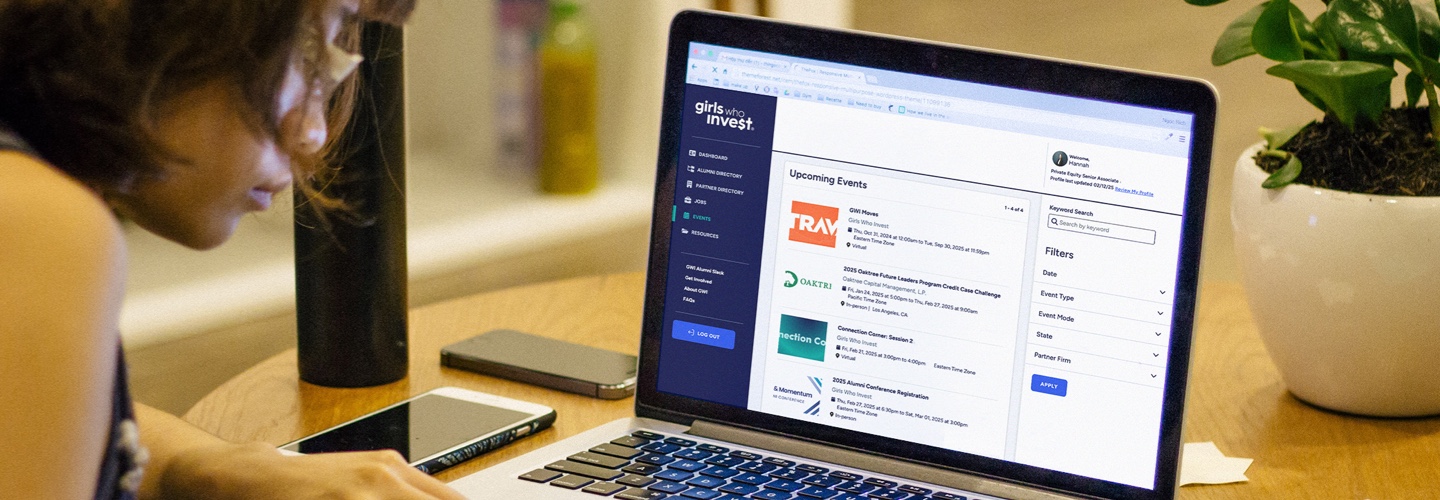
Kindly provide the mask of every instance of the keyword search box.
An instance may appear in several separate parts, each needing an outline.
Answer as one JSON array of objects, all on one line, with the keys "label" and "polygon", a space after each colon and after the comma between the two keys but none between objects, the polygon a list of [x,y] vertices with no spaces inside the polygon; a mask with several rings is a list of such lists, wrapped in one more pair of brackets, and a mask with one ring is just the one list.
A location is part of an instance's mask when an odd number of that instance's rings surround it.
[{"label": "keyword search box", "polygon": [[1050,215],[1047,224],[1049,228],[1135,242],[1154,245],[1156,240],[1156,231],[1149,229],[1127,226],[1104,222]]}]

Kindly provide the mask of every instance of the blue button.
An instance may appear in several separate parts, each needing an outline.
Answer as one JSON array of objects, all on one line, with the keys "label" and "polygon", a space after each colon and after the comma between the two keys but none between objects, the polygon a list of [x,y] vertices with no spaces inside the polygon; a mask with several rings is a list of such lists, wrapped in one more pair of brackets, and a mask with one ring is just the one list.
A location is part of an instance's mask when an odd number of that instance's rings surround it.
[{"label": "blue button", "polygon": [[1032,391],[1044,393],[1064,397],[1067,393],[1067,388],[1068,384],[1066,380],[1035,374],[1032,377],[1032,382],[1031,387]]},{"label": "blue button", "polygon": [[726,329],[682,321],[674,320],[672,330],[672,337],[676,339],[691,342],[728,349],[733,349],[736,335],[734,331]]}]

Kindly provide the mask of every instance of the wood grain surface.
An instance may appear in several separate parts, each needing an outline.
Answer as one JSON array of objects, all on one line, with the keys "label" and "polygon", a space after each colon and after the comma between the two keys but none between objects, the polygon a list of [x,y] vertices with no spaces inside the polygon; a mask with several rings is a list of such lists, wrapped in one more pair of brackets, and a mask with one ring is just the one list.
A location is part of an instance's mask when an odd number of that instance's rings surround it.
[{"label": "wood grain surface", "polygon": [[[635,352],[638,345],[644,274],[635,273],[560,281],[482,294],[412,310],[410,372],[408,379],[378,388],[330,389],[298,382],[294,350],[272,357],[219,387],[184,415],[188,421],[226,439],[281,444],[439,386],[458,386],[556,407],[560,417],[553,428],[440,474],[446,482],[608,421],[632,415],[633,399],[604,401],[441,367],[438,353],[442,346],[492,329],[509,328],[621,352]],[[1184,434],[1185,442],[1214,441],[1226,455],[1254,458],[1247,484],[1181,487],[1180,498],[1308,498],[1401,499],[1440,498],[1440,419],[1376,419],[1337,414],[1310,406],[1290,396],[1259,340],[1239,284],[1220,282],[1204,285],[1198,310],[1191,387]]]}]

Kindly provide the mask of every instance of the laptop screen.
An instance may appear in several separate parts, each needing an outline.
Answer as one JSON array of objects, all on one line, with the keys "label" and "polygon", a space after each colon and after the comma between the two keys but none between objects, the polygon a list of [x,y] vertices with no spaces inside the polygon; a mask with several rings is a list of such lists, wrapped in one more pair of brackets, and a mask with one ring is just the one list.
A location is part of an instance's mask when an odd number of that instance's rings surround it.
[{"label": "laptop screen", "polygon": [[1181,258],[1188,218],[1198,219],[1192,173],[1197,126],[1194,112],[1019,88],[715,43],[688,41],[673,171],[661,179],[672,192],[654,390],[779,419],[943,450],[1147,490],[1157,489],[1168,378],[1184,371],[1189,352],[1171,369],[1176,324],[1187,338],[1192,297],[1195,261]]}]

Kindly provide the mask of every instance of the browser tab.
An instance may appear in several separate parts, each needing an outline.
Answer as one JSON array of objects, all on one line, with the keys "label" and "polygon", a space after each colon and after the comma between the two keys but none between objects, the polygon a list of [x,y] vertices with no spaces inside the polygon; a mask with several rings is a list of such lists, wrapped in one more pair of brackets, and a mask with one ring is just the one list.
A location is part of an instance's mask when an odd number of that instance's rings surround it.
[{"label": "browser tab", "polygon": [[776,59],[745,55],[728,52],[721,52],[717,58],[717,62],[744,65],[780,71],[791,71],[791,63]]},{"label": "browser tab", "polygon": [[817,77],[838,80],[855,82],[865,84],[866,80],[864,73],[857,71],[840,69],[797,63],[792,65],[790,69],[791,73],[812,77]]}]

